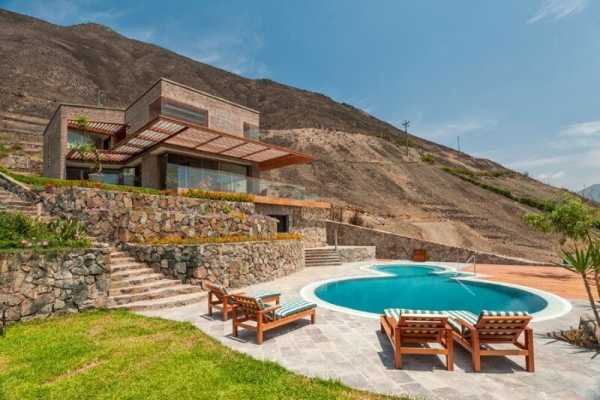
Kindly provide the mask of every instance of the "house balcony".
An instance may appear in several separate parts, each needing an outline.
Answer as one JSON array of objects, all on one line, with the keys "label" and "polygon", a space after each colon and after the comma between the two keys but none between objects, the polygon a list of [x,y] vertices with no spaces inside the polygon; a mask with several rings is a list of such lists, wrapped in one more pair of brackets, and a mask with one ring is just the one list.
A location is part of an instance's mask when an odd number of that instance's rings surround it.
[{"label": "house balcony", "polygon": [[190,189],[200,189],[208,191],[246,193],[258,196],[289,199],[303,200],[307,198],[306,192],[304,186],[285,183],[259,178],[256,178],[228,172],[174,164],[168,163],[166,170],[166,178],[165,187],[169,190],[177,189],[183,191]]}]

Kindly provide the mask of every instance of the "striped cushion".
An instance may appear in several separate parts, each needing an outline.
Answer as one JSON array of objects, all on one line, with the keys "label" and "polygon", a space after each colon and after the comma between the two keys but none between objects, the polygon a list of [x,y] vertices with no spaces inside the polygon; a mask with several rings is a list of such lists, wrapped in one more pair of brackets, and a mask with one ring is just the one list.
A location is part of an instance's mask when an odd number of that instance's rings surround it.
[{"label": "striped cushion", "polygon": [[494,317],[500,316],[501,317],[524,317],[529,316],[529,313],[524,311],[496,311],[482,310],[479,316],[480,319],[487,316]]},{"label": "striped cushion", "polygon": [[302,299],[297,299],[284,303],[280,307],[276,309],[274,313],[275,319],[283,318],[309,309],[316,308],[317,304],[309,302]]},{"label": "striped cushion", "polygon": [[270,290],[258,290],[254,292],[249,296],[257,299],[261,299],[261,300],[268,297],[280,296],[281,294],[282,293]]},{"label": "striped cushion", "polygon": [[390,309],[384,309],[385,316],[389,318],[393,318],[397,321],[399,321],[402,314],[411,314],[420,315],[418,314],[427,315],[445,315],[443,311],[425,310],[403,309],[395,308]]},{"label": "striped cushion", "polygon": [[461,319],[467,322],[472,325],[476,324],[478,320],[478,316],[468,311],[447,311],[445,312],[449,317],[448,322],[455,331],[459,333],[461,332],[461,325],[457,319]]}]

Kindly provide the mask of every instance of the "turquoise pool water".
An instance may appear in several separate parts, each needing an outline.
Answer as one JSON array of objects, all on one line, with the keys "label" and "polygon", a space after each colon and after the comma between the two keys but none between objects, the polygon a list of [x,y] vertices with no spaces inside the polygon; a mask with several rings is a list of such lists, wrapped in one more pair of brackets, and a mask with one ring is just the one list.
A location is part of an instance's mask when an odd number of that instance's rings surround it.
[{"label": "turquoise pool water", "polygon": [[477,314],[482,310],[527,311],[531,313],[538,312],[547,306],[546,300],[536,294],[520,289],[477,281],[457,281],[452,274],[435,274],[443,269],[434,267],[416,265],[402,266],[379,266],[378,270],[393,275],[388,277],[379,277],[364,279],[353,279],[337,281],[323,284],[315,290],[315,295],[328,303],[361,311],[380,314],[385,308],[398,308],[444,310],[467,310]]}]

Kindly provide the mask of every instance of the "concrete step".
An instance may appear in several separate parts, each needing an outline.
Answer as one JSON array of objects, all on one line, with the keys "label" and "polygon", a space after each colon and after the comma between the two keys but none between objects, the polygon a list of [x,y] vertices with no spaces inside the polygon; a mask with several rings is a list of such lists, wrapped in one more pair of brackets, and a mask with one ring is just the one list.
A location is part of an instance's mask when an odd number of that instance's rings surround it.
[{"label": "concrete step", "polygon": [[159,299],[147,300],[139,301],[121,305],[115,305],[109,308],[121,308],[133,311],[143,311],[177,307],[184,306],[201,302],[206,300],[207,292],[195,292],[193,293],[185,294],[167,297]]},{"label": "concrete step", "polygon": [[[129,280],[142,277],[142,276],[155,274],[154,270],[145,266],[144,268],[141,268],[133,270],[127,270],[114,273],[111,273],[111,280],[114,282],[119,282],[125,280]],[[162,274],[157,274],[160,275]]]},{"label": "concrete step", "polygon": [[339,261],[338,263],[332,262],[328,262],[324,263],[305,263],[305,267],[316,267],[333,266],[338,266],[342,265]]},{"label": "concrete step", "polygon": [[122,263],[133,262],[137,262],[135,258],[128,256],[112,256],[111,254],[111,263],[116,263],[114,264]]},{"label": "concrete step", "polygon": [[111,288],[114,289],[124,288],[133,286],[146,284],[152,282],[163,280],[165,278],[163,274],[157,273],[153,273],[149,274],[146,274],[130,277],[115,281],[113,280],[111,284]]},{"label": "concrete step", "polygon": [[115,250],[110,253],[111,259],[115,258],[126,257],[130,257],[128,253],[121,251],[119,251]]},{"label": "concrete step", "polygon": [[133,271],[146,268],[147,270],[148,266],[146,264],[133,261],[134,262],[130,262],[116,263],[111,262],[111,274],[116,274],[122,272],[129,271]]},{"label": "concrete step", "polygon": [[124,305],[137,302],[151,300],[160,300],[181,295],[202,292],[204,291],[198,286],[180,284],[175,286],[164,288],[156,289],[140,293],[124,294],[116,296],[111,296],[108,300],[114,305]]},{"label": "concrete step", "polygon": [[112,287],[109,292],[109,296],[117,296],[127,294],[141,293],[153,290],[158,289],[180,285],[181,283],[180,281],[172,279],[160,279],[162,280],[151,281],[148,283],[143,283],[135,285],[116,288]]}]

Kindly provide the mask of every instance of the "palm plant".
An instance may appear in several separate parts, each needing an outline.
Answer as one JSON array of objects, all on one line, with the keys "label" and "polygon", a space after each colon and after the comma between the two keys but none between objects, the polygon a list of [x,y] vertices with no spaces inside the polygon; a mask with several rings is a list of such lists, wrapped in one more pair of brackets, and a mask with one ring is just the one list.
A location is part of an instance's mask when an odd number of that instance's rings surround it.
[{"label": "palm plant", "polygon": [[566,264],[562,265],[562,266],[571,271],[580,275],[583,281],[587,296],[598,327],[600,327],[600,315],[590,284],[588,275],[594,271],[594,259],[597,255],[594,253],[598,250],[593,245],[589,245],[584,249],[579,249],[576,245],[573,251],[561,250],[561,254]]},{"label": "palm plant", "polygon": [[600,300],[600,240],[597,240],[590,245],[591,253],[591,257],[592,271],[595,280],[598,297]]},{"label": "palm plant", "polygon": [[103,168],[101,160],[100,155],[97,148],[91,143],[86,143],[82,144],[74,144],[69,147],[83,155],[89,154],[94,157],[94,168],[92,173],[96,174],[100,174]]}]

